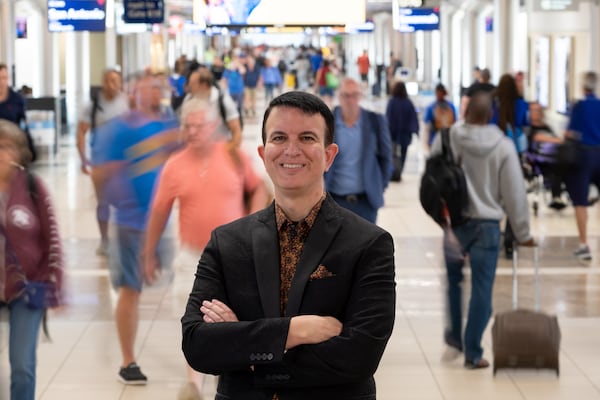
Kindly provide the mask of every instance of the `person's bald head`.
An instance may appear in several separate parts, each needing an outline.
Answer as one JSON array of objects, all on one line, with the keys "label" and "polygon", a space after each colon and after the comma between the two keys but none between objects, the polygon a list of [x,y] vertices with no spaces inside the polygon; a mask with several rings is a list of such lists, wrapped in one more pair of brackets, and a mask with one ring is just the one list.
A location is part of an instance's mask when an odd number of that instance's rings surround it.
[{"label": "person's bald head", "polygon": [[492,112],[492,98],[490,94],[483,92],[478,92],[473,95],[470,100],[468,104],[465,117],[465,121],[470,124],[484,125],[488,123]]}]

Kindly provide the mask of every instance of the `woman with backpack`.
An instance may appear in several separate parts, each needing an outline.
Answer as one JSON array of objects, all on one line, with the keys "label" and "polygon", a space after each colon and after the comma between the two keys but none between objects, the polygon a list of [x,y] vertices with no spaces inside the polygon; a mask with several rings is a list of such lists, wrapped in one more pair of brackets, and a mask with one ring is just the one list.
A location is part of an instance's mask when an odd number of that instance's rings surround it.
[{"label": "woman with backpack", "polygon": [[45,310],[50,307],[58,307],[62,302],[63,262],[60,239],[54,213],[47,190],[40,180],[26,170],[31,158],[25,135],[18,126],[8,120],[0,120],[0,245],[3,251],[0,260],[0,310],[7,307],[9,328],[10,396],[11,400],[34,400],[36,381],[36,356],[39,330]]}]

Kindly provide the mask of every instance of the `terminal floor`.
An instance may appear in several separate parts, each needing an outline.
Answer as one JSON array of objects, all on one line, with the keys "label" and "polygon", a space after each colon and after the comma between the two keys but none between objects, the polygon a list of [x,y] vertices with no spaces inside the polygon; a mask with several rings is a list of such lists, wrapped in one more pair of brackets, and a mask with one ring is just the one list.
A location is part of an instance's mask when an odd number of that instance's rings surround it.
[{"label": "terminal floor", "polygon": [[[445,348],[442,342],[444,319],[444,271],[441,264],[442,250],[441,230],[423,213],[418,200],[418,184],[424,161],[420,144],[416,143],[411,147],[403,182],[391,184],[386,193],[386,204],[379,214],[379,224],[393,234],[396,248],[397,311],[394,331],[376,375],[378,399],[445,400],[499,400],[600,399],[600,215],[596,207],[590,210],[589,231],[593,262],[581,265],[571,254],[577,245],[576,230],[572,208],[557,213],[542,205],[538,216],[531,218],[533,232],[540,242],[541,290],[542,310],[558,316],[562,334],[559,377],[549,370],[502,370],[494,377],[491,369],[471,371],[463,369],[461,358],[450,363],[440,360]],[[145,288],[142,295],[139,330],[136,345],[139,363],[149,378],[148,386],[127,388],[115,379],[121,361],[113,315],[115,295],[110,286],[105,258],[94,254],[98,243],[92,186],[88,176],[81,174],[72,138],[68,137],[62,139],[57,155],[35,167],[35,172],[44,178],[51,190],[58,213],[67,259],[67,271],[70,305],[59,312],[50,312],[49,325],[52,341],[41,338],[38,353],[37,399],[50,400],[176,399],[178,390],[185,382],[185,369],[180,347],[180,319],[193,277],[193,267],[178,272],[175,283]],[[500,258],[494,294],[494,312],[502,312],[511,308],[511,262]],[[0,319],[0,400],[8,400],[9,378],[6,312],[2,311]],[[523,307],[533,306],[532,264],[530,253],[523,251],[519,272],[519,300]],[[260,120],[247,118],[245,122],[244,148],[255,155],[260,133]],[[490,328],[492,319],[484,336],[485,357],[492,361]],[[214,398],[216,378],[207,377],[204,398]],[[382,101],[371,101],[371,105],[377,109],[385,105]],[[256,166],[263,170],[257,157]]]}]

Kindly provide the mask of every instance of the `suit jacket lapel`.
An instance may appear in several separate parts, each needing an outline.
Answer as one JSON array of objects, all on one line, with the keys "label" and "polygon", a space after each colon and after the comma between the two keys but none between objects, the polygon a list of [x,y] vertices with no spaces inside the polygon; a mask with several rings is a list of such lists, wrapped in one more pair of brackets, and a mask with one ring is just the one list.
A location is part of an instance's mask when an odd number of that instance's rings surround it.
[{"label": "suit jacket lapel", "polygon": [[298,314],[301,304],[305,286],[312,272],[317,268],[335,236],[341,226],[341,218],[337,210],[337,206],[331,198],[327,196],[304,245],[300,259],[297,266],[288,297],[288,302],[286,308],[286,316],[293,316]]},{"label": "suit jacket lapel", "polygon": [[263,310],[265,317],[280,317],[280,297],[279,286],[280,278],[279,273],[280,269],[279,242],[275,219],[274,206],[269,207],[257,215],[258,221],[252,232],[253,261],[255,267],[257,282]]}]

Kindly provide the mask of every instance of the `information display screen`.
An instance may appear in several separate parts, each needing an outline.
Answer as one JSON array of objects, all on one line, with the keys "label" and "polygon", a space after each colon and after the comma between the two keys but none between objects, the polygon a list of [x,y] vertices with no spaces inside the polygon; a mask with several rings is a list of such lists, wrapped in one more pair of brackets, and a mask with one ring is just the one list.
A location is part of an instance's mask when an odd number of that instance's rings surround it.
[{"label": "information display screen", "polygon": [[401,32],[412,32],[422,30],[426,31],[439,30],[439,25],[440,19],[439,12],[439,8],[397,8],[393,20],[394,28]]},{"label": "information display screen", "polygon": [[207,26],[343,26],[349,24],[364,23],[366,14],[366,5],[365,0],[200,0],[194,16],[194,21],[204,20]]},{"label": "information display screen", "polygon": [[106,17],[105,6],[105,0],[48,0],[48,5],[47,9],[48,15],[48,28],[50,32],[83,31],[87,31],[98,32],[105,31],[105,21]]}]

